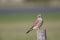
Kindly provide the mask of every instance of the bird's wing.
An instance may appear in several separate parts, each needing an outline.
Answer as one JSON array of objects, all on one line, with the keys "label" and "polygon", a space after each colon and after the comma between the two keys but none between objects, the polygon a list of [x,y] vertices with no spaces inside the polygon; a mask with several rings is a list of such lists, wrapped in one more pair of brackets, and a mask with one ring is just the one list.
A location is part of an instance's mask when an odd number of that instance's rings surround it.
[{"label": "bird's wing", "polygon": [[26,33],[28,33],[33,30],[34,27],[38,24],[39,20],[36,20],[33,25]]},{"label": "bird's wing", "polygon": [[39,22],[38,18],[34,23],[33,26],[36,26]]}]

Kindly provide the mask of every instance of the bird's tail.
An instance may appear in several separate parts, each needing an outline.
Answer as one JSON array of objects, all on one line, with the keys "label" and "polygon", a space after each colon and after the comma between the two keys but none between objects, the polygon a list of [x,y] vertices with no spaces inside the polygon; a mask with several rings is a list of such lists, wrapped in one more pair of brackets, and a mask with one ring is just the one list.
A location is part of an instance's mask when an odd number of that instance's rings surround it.
[{"label": "bird's tail", "polygon": [[31,28],[25,33],[28,33],[34,29],[32,28]]},{"label": "bird's tail", "polygon": [[31,29],[26,32],[27,33],[28,33],[34,29]]}]

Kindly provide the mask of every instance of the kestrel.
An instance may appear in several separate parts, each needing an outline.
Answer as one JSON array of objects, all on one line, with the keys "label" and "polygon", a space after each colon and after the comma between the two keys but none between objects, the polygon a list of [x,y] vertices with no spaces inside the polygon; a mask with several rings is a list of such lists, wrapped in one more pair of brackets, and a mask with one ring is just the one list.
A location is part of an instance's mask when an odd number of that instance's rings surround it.
[{"label": "kestrel", "polygon": [[40,29],[41,25],[42,27],[43,21],[41,14],[40,13],[37,17],[36,21],[34,22],[32,26],[26,33],[28,33],[33,30],[36,29]]}]

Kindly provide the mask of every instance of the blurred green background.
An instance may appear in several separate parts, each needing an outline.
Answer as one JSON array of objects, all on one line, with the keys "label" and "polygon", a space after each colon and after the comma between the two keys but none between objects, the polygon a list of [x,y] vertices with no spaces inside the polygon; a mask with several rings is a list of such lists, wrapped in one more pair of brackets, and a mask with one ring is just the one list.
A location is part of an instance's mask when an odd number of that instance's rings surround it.
[{"label": "blurred green background", "polygon": [[[42,28],[46,28],[47,34],[47,40],[60,40],[60,0],[0,0],[0,40],[37,40],[37,37],[36,30],[34,30],[28,34],[26,34],[26,32],[32,25],[35,20],[37,15],[40,13],[41,13],[43,17],[44,23],[42,27]],[[23,11],[20,10],[24,9],[23,10]]]}]

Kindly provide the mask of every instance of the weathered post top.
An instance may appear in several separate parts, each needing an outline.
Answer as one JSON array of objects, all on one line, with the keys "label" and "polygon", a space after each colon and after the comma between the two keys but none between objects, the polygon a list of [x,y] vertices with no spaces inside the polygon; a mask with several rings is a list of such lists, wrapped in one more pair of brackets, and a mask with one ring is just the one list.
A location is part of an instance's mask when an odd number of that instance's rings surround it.
[{"label": "weathered post top", "polygon": [[46,35],[46,29],[41,29],[43,30],[37,30],[37,40],[47,40]]}]

